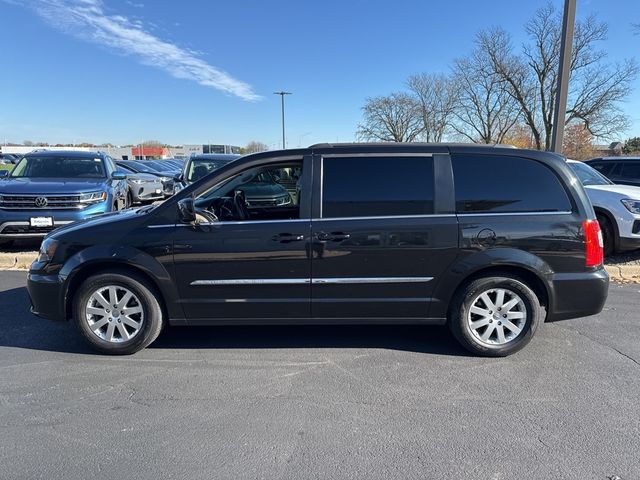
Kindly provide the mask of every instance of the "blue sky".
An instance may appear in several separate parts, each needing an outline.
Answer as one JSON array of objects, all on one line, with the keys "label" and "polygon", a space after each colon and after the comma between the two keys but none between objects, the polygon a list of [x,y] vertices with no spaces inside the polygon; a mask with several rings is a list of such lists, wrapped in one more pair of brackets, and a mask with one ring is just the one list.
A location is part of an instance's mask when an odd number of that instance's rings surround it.
[{"label": "blue sky", "polygon": [[[511,32],[517,44],[523,41],[522,24],[548,0],[438,1],[324,0],[320,2],[284,0],[182,1],[138,0],[0,0],[0,142],[29,140],[55,142],[136,143],[143,139],[155,139],[174,144],[211,142],[243,145],[254,139],[278,148],[281,142],[280,101],[272,92],[284,89],[294,93],[287,100],[287,147],[327,141],[353,141],[365,98],[402,89],[407,76],[418,72],[447,72],[452,59],[466,54],[472,47],[474,35],[479,29],[499,25]],[[640,35],[634,35],[631,22],[640,22],[640,6],[637,0],[578,0],[578,17],[594,13],[610,25],[609,38],[602,46],[612,62],[640,55]],[[625,107],[634,124],[628,135],[640,135],[640,79]],[[563,2],[553,1],[560,9]]]}]

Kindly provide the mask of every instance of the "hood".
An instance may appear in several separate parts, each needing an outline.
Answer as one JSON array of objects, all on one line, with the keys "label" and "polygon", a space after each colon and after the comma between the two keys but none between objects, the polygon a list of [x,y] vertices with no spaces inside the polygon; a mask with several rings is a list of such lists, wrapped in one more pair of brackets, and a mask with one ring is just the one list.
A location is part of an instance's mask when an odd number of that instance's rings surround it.
[{"label": "hood", "polygon": [[137,214],[138,209],[130,208],[130,209],[107,213],[102,214],[86,218],[67,225],[59,227],[47,236],[52,236],[56,237],[87,228],[103,225],[107,225],[113,223],[118,222],[136,217],[144,217],[144,213]]},{"label": "hood", "polygon": [[158,182],[160,181],[160,177],[156,175],[147,173],[127,173],[127,179],[141,179],[147,181]]},{"label": "hood", "polygon": [[43,195],[60,194],[75,194],[89,192],[103,189],[107,180],[106,178],[90,179],[62,179],[48,178],[9,178],[0,181],[0,194],[39,194]]},{"label": "hood", "polygon": [[252,183],[246,183],[236,188],[243,191],[244,191],[246,197],[248,198],[252,197],[256,198],[265,197],[273,197],[285,195],[287,192],[285,188],[278,184],[272,183],[250,182]]},{"label": "hood", "polygon": [[640,200],[640,187],[624,185],[593,185],[585,186],[585,188],[588,192],[593,190],[596,191],[615,193],[628,198],[636,200]]}]

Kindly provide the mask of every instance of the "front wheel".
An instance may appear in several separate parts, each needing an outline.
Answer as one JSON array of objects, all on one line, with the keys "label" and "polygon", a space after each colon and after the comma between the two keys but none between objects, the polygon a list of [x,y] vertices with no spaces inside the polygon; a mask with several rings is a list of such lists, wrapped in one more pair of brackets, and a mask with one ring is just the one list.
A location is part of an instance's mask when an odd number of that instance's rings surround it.
[{"label": "front wheel", "polygon": [[608,218],[603,215],[597,215],[597,220],[600,226],[602,234],[603,240],[603,250],[604,256],[608,256],[612,255],[615,251],[615,234],[614,229],[611,223]]},{"label": "front wheel", "polygon": [[458,341],[468,350],[474,353],[486,356],[506,356],[516,352],[528,344],[533,336],[542,316],[542,311],[538,297],[528,285],[518,278],[507,276],[491,276],[477,279],[469,283],[458,291],[453,299],[449,321],[450,329]]},{"label": "front wheel", "polygon": [[122,274],[113,272],[100,274],[89,277],[83,282],[74,298],[74,322],[85,339],[100,352],[108,354],[131,354],[143,349],[157,338],[163,326],[163,314],[153,289],[145,279],[133,273]]}]

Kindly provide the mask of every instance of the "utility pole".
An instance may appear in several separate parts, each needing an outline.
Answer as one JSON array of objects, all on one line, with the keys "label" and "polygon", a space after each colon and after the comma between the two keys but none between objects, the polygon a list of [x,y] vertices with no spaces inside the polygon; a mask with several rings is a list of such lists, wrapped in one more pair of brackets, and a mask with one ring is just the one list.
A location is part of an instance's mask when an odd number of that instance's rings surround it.
[{"label": "utility pole", "polygon": [[280,95],[281,97],[281,106],[282,128],[282,149],[286,149],[285,136],[285,104],[284,99],[285,95],[292,95],[292,92],[281,91],[279,92],[274,92],[275,95]]},{"label": "utility pole", "polygon": [[576,9],[576,0],[565,0],[560,53],[558,80],[555,107],[555,113],[553,125],[551,149],[555,152],[562,153],[568,91],[571,61]]}]

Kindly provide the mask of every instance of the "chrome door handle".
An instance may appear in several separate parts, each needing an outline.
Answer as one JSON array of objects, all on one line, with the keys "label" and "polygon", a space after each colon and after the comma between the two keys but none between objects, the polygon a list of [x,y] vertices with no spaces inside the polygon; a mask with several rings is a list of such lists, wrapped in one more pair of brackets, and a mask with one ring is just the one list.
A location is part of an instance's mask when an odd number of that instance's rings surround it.
[{"label": "chrome door handle", "polygon": [[303,234],[295,234],[283,233],[281,234],[273,235],[272,240],[275,241],[282,243],[291,243],[297,241],[301,241],[305,238]]},{"label": "chrome door handle", "polygon": [[317,235],[318,240],[323,241],[331,241],[338,242],[346,240],[350,238],[350,234],[341,232],[333,232],[329,233],[323,232],[319,232]]}]

